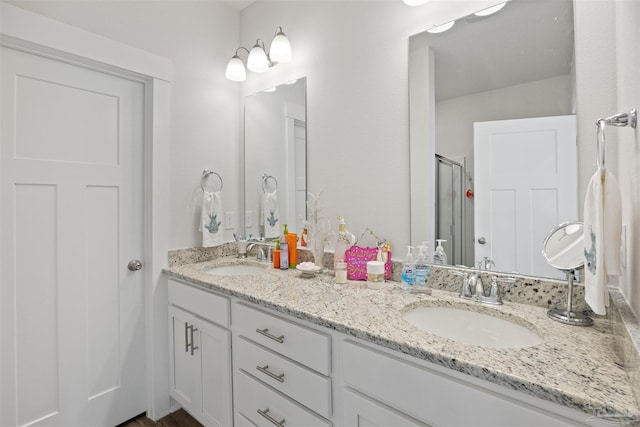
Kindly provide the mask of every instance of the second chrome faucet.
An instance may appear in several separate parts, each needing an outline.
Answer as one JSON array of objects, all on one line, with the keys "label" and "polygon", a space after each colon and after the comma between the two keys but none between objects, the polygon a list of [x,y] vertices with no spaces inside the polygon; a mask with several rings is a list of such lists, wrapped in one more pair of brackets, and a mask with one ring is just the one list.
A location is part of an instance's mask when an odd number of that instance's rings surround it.
[{"label": "second chrome faucet", "polygon": [[491,277],[491,284],[488,293],[482,279],[482,268],[484,264],[485,269],[489,270],[494,263],[485,257],[485,260],[479,262],[478,269],[469,276],[469,273],[453,272],[454,274],[463,276],[460,295],[461,298],[472,300],[483,304],[498,305],[503,304],[499,287],[498,282],[513,283],[515,280],[511,278],[500,278],[494,275]]}]

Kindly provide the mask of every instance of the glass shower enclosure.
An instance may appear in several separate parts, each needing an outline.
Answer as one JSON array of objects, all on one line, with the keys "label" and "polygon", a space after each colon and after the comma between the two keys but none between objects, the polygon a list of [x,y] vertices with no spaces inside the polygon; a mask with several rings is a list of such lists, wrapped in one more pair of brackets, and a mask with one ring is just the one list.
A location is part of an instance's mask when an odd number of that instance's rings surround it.
[{"label": "glass shower enclosure", "polygon": [[444,248],[447,255],[448,263],[452,265],[465,265],[465,253],[464,249],[465,235],[464,179],[464,165],[440,155],[436,154],[436,209],[435,234],[437,239],[445,239]]}]

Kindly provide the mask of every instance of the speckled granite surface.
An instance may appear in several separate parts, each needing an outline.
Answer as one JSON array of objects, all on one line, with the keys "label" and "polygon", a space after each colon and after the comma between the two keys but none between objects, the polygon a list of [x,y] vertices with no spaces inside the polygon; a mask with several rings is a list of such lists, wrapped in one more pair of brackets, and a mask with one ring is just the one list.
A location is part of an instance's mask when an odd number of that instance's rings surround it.
[{"label": "speckled granite surface", "polygon": [[[345,285],[335,285],[331,275],[322,274],[310,279],[301,278],[301,272],[294,270],[282,271],[267,267],[263,274],[240,276],[214,276],[205,272],[217,265],[244,262],[231,257],[221,259],[196,263],[173,263],[167,270],[168,275],[290,315],[430,362],[582,411],[588,416],[598,416],[628,425],[640,421],[640,413],[630,382],[614,349],[611,319],[597,318],[595,327],[587,328],[565,326],[548,318],[545,308],[508,302],[498,307],[487,307],[471,302],[461,301],[456,294],[435,288],[432,296],[405,294],[397,283],[387,282],[383,290],[369,290],[364,282],[349,282]],[[402,319],[402,310],[423,304],[465,306],[472,310],[492,313],[501,317],[509,317],[530,326],[543,338],[543,344],[523,349],[493,349],[464,344],[420,331]]]}]

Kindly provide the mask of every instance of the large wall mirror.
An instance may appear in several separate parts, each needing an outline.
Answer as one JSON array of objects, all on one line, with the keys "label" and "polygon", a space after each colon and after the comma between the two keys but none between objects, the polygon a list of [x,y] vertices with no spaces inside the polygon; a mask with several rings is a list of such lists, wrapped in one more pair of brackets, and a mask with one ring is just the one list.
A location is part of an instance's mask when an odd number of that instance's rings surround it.
[{"label": "large wall mirror", "polygon": [[426,32],[412,36],[409,41],[410,96],[411,206],[411,240],[413,245],[446,238],[445,248],[450,264],[474,266],[486,256],[495,261],[495,270],[545,277],[556,277],[558,273],[544,262],[541,252],[544,236],[559,223],[578,219],[577,152],[576,144],[573,0],[511,0],[498,12],[489,16],[469,15],[458,19],[451,30],[436,34]]},{"label": "large wall mirror", "polygon": [[245,159],[244,169],[245,181],[245,234],[254,238],[272,239],[282,234],[284,224],[288,224],[288,231],[300,234],[302,230],[302,220],[306,219],[307,168],[306,161],[306,78],[300,78],[270,89],[247,96],[244,103],[245,125],[245,139],[244,143]]}]

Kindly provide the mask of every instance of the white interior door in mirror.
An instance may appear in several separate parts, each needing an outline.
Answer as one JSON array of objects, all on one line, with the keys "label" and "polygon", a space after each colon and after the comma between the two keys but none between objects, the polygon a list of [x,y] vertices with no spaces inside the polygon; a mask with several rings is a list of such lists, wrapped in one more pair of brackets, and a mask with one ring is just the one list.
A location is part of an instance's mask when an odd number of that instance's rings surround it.
[{"label": "white interior door in mirror", "polygon": [[562,278],[558,272],[546,263],[541,253],[544,238],[557,224],[578,219],[577,174],[576,119],[574,115],[484,122],[474,122],[475,200],[475,250],[476,264],[486,256],[495,262],[497,270],[537,276]]}]

